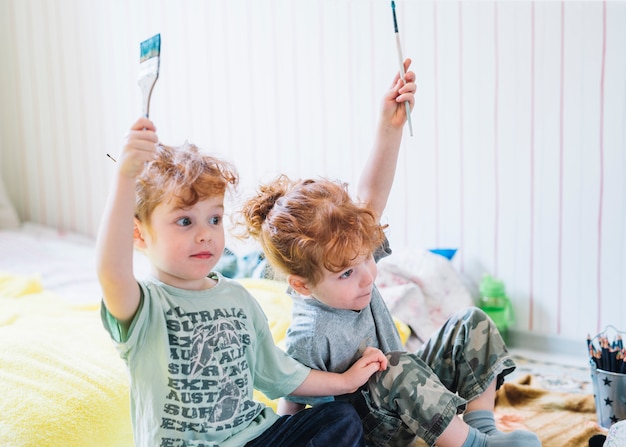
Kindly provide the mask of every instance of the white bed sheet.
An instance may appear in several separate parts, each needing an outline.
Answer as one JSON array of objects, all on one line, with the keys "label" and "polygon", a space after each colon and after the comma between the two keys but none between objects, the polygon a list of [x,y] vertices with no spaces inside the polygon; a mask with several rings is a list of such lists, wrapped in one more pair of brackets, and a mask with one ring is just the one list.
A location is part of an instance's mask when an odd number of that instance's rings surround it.
[{"label": "white bed sheet", "polygon": [[[58,294],[70,302],[77,304],[92,304],[100,301],[101,293],[96,274],[95,261],[95,239],[78,234],[60,231],[56,229],[35,223],[26,222],[18,229],[0,231],[0,271],[20,275],[39,275],[44,289]],[[135,252],[135,272],[138,277],[144,276],[150,271],[147,261],[140,253]]]}]

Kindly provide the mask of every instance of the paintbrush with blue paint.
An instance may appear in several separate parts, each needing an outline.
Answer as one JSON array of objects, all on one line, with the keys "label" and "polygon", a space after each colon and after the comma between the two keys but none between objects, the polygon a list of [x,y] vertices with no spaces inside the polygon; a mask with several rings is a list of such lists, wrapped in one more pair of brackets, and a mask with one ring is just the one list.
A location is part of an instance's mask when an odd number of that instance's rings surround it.
[{"label": "paintbrush with blue paint", "polygon": [[[396,1],[392,0],[391,3],[393,17],[394,29],[396,40],[398,54],[400,66],[400,76],[403,82],[406,83],[405,78],[404,60],[402,54],[401,46],[398,29],[395,7],[395,2]],[[410,135],[413,136],[413,132],[410,111],[411,113],[409,101],[405,101],[406,112]]]},{"label": "paintbrush with blue paint", "polygon": [[[138,83],[142,93],[143,105],[142,111],[144,117],[148,118],[151,94],[159,74],[160,58],[160,34],[156,34],[150,38],[140,43],[140,67],[138,79]],[[107,153],[107,156],[116,163],[116,159]]]},{"label": "paintbrush with blue paint", "polygon": [[143,98],[143,116],[149,118],[149,112],[150,100],[153,89],[159,74],[160,56],[160,47],[161,41],[160,34],[157,34],[152,37],[140,43],[140,66],[138,82]]}]

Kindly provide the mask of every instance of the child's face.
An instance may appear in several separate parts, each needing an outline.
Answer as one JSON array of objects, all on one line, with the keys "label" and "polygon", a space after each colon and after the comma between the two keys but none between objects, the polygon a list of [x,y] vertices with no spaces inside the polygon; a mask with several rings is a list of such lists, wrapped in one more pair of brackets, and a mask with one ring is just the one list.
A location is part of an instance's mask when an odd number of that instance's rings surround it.
[{"label": "child's face", "polygon": [[213,269],[222,255],[225,243],[223,221],[224,209],[222,196],[216,196],[198,202],[190,208],[182,209],[169,202],[159,204],[151,215],[149,228],[142,227],[140,247],[150,260],[156,275],[159,280],[167,284],[184,289],[201,290],[210,286],[206,277]]},{"label": "child's face", "polygon": [[370,303],[372,290],[377,273],[377,266],[372,255],[358,258],[353,265],[341,272],[336,273],[325,270],[322,279],[314,286],[309,288],[312,296],[327,305],[335,308],[359,311],[366,307]]}]

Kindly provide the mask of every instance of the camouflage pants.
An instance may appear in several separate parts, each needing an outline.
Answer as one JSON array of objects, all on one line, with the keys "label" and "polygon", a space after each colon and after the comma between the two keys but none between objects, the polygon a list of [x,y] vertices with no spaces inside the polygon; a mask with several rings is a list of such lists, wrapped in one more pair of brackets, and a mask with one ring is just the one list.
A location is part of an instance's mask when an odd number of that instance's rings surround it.
[{"label": "camouflage pants", "polygon": [[500,385],[504,376],[512,372],[515,366],[495,325],[484,312],[476,308],[470,308],[454,316],[415,353],[394,352],[388,353],[389,365],[387,370],[374,375],[353,403],[361,415],[368,446],[410,446],[418,436],[432,446],[454,417],[463,411],[467,402],[481,395],[496,378]]}]

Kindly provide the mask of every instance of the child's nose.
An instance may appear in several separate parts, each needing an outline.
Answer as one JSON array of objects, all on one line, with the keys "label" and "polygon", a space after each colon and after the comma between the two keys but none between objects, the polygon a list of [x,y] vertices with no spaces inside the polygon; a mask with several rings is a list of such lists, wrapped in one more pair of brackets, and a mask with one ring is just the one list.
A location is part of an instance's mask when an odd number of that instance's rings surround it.
[{"label": "child's nose", "polygon": [[211,240],[212,236],[212,232],[210,228],[211,227],[205,226],[207,227],[202,227],[198,230],[197,237],[198,242],[207,242]]},{"label": "child's nose", "polygon": [[375,277],[369,270],[365,269],[364,273],[361,277],[361,286],[364,287],[371,285],[374,281]]}]

